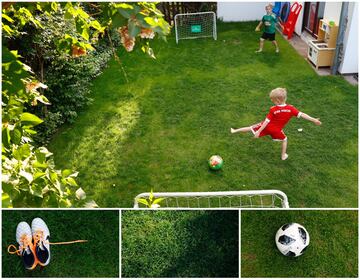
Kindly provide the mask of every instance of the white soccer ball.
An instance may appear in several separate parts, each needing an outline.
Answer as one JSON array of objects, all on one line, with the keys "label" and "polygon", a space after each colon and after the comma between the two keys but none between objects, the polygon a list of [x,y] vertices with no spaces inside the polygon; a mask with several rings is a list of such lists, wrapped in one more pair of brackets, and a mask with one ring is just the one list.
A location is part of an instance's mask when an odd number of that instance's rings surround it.
[{"label": "white soccer ball", "polygon": [[289,223],[283,225],[277,232],[275,236],[275,242],[277,247],[282,254],[286,256],[297,257],[303,254],[310,242],[310,238],[309,234],[305,228],[301,225],[296,223]]}]

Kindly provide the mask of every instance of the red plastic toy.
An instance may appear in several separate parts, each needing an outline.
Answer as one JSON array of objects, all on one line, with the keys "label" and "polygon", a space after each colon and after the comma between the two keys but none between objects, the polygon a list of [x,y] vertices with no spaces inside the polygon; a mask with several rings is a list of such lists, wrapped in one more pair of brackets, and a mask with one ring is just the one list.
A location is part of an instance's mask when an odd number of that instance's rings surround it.
[{"label": "red plastic toy", "polygon": [[283,34],[288,36],[288,39],[291,39],[292,36],[294,31],[297,20],[298,17],[302,8],[302,5],[297,2],[296,2],[292,4],[290,11],[290,13],[287,20],[283,26]]}]

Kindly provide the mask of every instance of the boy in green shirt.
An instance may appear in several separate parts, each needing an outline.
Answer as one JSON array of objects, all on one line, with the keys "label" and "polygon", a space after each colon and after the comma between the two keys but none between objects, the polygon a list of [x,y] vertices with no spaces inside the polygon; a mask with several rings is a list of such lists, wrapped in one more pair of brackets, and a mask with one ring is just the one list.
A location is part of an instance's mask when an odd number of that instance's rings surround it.
[{"label": "boy in green shirt", "polygon": [[259,50],[255,51],[258,52],[262,52],[264,43],[265,40],[269,40],[275,45],[277,54],[279,52],[279,48],[277,43],[275,39],[275,34],[276,30],[275,25],[277,22],[276,14],[272,13],[273,6],[269,3],[265,8],[266,12],[266,16],[265,14],[262,19],[256,28],[255,31],[260,31],[261,26],[264,24],[265,28],[264,32],[261,37],[260,40]]}]

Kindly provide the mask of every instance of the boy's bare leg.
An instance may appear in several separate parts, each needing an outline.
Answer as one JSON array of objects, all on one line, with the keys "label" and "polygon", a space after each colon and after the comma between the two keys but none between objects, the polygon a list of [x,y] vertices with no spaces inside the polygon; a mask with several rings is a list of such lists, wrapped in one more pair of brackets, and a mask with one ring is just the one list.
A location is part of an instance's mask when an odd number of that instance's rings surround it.
[{"label": "boy's bare leg", "polygon": [[258,52],[262,52],[264,44],[264,39],[260,38],[259,46],[259,50],[255,51]]},{"label": "boy's bare leg", "polygon": [[277,54],[279,52],[279,48],[277,43],[275,39],[274,41],[271,42],[275,45],[276,49]]},{"label": "boy's bare leg", "polygon": [[283,140],[285,141],[282,141],[282,147],[281,158],[282,160],[286,160],[288,158],[288,154],[286,153],[287,147],[287,140]]},{"label": "boy's bare leg", "polygon": [[252,132],[251,127],[243,127],[241,128],[236,129],[232,128],[231,129],[231,133],[246,132],[250,132],[251,130]]}]

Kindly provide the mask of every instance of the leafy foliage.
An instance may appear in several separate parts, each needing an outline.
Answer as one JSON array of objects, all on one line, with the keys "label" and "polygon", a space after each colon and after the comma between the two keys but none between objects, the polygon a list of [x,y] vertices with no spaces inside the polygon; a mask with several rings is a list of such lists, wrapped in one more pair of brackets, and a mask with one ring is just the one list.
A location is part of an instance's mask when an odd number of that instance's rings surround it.
[{"label": "leafy foliage", "polygon": [[[169,27],[165,21],[161,20],[162,15],[156,10],[155,4],[140,4],[104,3],[101,12],[102,24],[87,13],[83,8],[81,3],[72,3],[43,2],[39,3],[4,3],[2,12],[3,44],[3,62],[2,66],[3,96],[2,137],[3,207],[48,207],[97,206],[93,201],[88,201],[84,192],[77,184],[75,178],[78,174],[67,169],[61,171],[55,169],[51,153],[44,147],[35,148],[33,139],[37,131],[33,128],[43,122],[38,116],[40,110],[33,107],[40,103],[44,105],[41,110],[50,122],[51,131],[47,130],[45,134],[47,138],[58,125],[65,121],[73,121],[79,108],[89,101],[87,96],[88,88],[83,86],[100,73],[100,69],[106,64],[110,51],[104,52],[98,58],[93,45],[98,44],[100,37],[110,33],[113,26],[113,18],[121,16],[125,19],[124,23],[131,31],[130,36],[139,36],[143,38],[153,38],[153,36],[144,36],[140,34],[144,25],[163,38],[169,31]],[[51,104],[42,92],[49,87],[44,84],[46,76],[44,72],[49,69],[53,70],[49,76],[49,83],[56,110],[48,114],[47,106]],[[69,97],[63,108],[59,108],[63,96]],[[27,49],[21,43],[27,35]],[[83,76],[76,79],[78,73],[83,73]],[[63,87],[57,95],[59,85]],[[93,56],[85,56],[93,51]],[[24,63],[24,55],[29,65]],[[141,19],[135,19],[138,14]],[[147,47],[147,52],[153,56]],[[64,75],[59,80],[59,74]]]},{"label": "leafy foliage", "polygon": [[154,194],[152,189],[150,193],[148,199],[142,198],[138,198],[138,203],[140,203],[148,207],[149,208],[157,208],[161,207],[159,203],[165,199],[166,198],[155,198]]},{"label": "leafy foliage", "polygon": [[47,96],[52,106],[46,106],[48,110],[43,110],[42,106],[36,109],[37,114],[44,118],[44,123],[39,126],[39,133],[35,139],[41,143],[47,143],[50,138],[59,126],[66,122],[73,123],[77,117],[78,113],[84,106],[88,105],[93,101],[90,97],[91,92],[90,88],[93,79],[103,72],[101,71],[106,65],[111,56],[111,50],[105,48],[103,49],[98,48],[96,51],[92,52],[87,55],[73,59],[68,59],[61,57],[57,57],[51,61],[51,63],[46,70],[45,79],[48,87]]},{"label": "leafy foliage", "polygon": [[[42,123],[42,120],[35,115],[24,111],[26,104],[34,104],[38,101],[47,104],[47,99],[36,89],[47,87],[34,79],[31,74],[30,68],[21,62],[16,51],[9,51],[6,47],[3,51],[3,65],[2,69],[3,79],[3,93],[2,154],[2,195],[3,207],[66,207],[83,205],[86,200],[86,195],[79,195],[81,188],[75,192],[74,188],[78,187],[74,178],[78,175],[70,170],[59,171],[55,169],[52,158],[52,154],[44,147],[35,148],[32,143],[32,135],[36,134],[34,127]],[[93,201],[91,205],[96,205]]]}]

